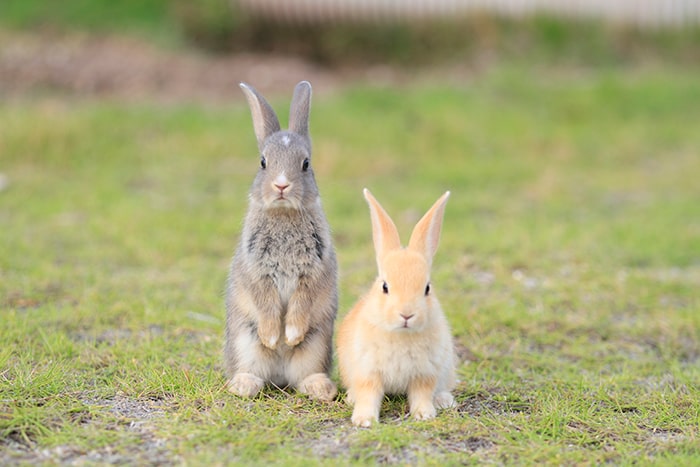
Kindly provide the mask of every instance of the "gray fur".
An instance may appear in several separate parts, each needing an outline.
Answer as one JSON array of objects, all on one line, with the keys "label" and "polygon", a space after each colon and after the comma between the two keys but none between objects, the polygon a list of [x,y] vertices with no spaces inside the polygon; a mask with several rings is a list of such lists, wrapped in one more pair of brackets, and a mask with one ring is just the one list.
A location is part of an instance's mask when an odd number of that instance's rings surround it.
[{"label": "gray fur", "polygon": [[309,138],[308,125],[310,109],[311,93],[311,85],[306,81],[302,81],[296,86],[290,107],[289,126],[290,131],[292,131],[304,137]]},{"label": "gray fur", "polygon": [[[260,168],[249,192],[249,206],[240,240],[232,261],[227,282],[226,295],[227,316],[225,334],[224,361],[231,391],[242,396],[254,396],[265,382],[282,387],[291,386],[316,398],[327,400],[335,397],[337,390],[328,377],[332,360],[332,336],[338,301],[337,286],[337,263],[329,227],[322,208],[312,168],[303,169],[305,159],[311,160],[311,146],[308,129],[311,88],[307,81],[297,84],[290,110],[290,131],[280,130],[277,116],[264,98],[252,86],[241,84],[249,103],[261,157],[265,159],[266,168]],[[280,180],[289,185],[280,192]]]},{"label": "gray fur", "polygon": [[255,89],[245,83],[241,83],[240,86],[244,93],[249,104],[252,115],[255,132],[259,147],[262,151],[262,144],[268,136],[280,130],[280,126],[279,121],[274,111],[267,101],[259,95]]}]

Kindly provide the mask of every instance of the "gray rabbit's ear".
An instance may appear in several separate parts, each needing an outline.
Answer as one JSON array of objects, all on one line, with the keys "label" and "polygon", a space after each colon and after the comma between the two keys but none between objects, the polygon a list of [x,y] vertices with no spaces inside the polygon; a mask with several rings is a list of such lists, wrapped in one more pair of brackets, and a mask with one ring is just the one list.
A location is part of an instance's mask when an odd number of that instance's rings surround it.
[{"label": "gray rabbit's ear", "polygon": [[289,126],[289,130],[298,134],[308,139],[309,135],[309,119],[312,90],[310,83],[307,81],[301,81],[295,88],[290,108]]},{"label": "gray rabbit's ear", "polygon": [[267,137],[276,132],[280,131],[280,125],[278,117],[268,102],[250,85],[242,82],[240,86],[244,93],[248,102],[252,115],[254,129],[260,151],[262,150],[263,144]]}]

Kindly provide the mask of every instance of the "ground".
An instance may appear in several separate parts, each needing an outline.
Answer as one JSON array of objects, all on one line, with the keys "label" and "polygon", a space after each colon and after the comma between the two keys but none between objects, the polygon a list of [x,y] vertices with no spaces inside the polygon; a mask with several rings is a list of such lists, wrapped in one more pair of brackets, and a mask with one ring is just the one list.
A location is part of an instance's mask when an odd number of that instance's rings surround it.
[{"label": "ground", "polygon": [[314,92],[330,91],[343,83],[370,78],[375,81],[393,81],[400,80],[396,70],[383,67],[331,70],[299,58],[256,54],[212,55],[192,50],[188,52],[169,50],[132,38],[74,34],[70,35],[53,35],[48,33],[39,35],[17,34],[0,36],[0,93],[10,95],[42,90],[74,94],[81,96],[133,100],[146,99],[166,102],[189,101],[216,103],[242,97],[237,85],[241,81],[249,82],[267,93],[289,92],[289,83],[313,78]]}]

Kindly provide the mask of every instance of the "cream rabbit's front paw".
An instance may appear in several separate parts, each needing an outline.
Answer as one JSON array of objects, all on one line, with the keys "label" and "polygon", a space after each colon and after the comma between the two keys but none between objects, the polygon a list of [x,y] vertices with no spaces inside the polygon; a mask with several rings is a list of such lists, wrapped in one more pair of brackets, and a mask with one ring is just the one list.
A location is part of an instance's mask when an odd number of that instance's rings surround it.
[{"label": "cream rabbit's front paw", "polygon": [[440,409],[444,409],[449,408],[454,406],[455,404],[454,398],[450,392],[444,391],[436,394],[434,398],[434,402],[436,407]]},{"label": "cream rabbit's front paw", "polygon": [[359,427],[366,428],[370,427],[374,423],[378,422],[378,416],[372,413],[361,412],[354,410],[352,415],[351,420],[354,425]]},{"label": "cream rabbit's front paw", "polygon": [[431,404],[426,404],[426,405],[418,407],[411,411],[413,417],[417,420],[428,420],[436,417],[436,408]]}]

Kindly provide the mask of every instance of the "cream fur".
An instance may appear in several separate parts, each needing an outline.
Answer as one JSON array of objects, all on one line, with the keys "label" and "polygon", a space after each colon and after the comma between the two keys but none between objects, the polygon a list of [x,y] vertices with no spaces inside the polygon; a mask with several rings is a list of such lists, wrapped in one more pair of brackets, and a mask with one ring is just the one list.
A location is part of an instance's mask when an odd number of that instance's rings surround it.
[{"label": "cream fur", "polygon": [[[359,426],[368,426],[377,421],[383,394],[407,394],[412,415],[419,420],[435,417],[436,408],[446,408],[453,404],[452,390],[455,384],[455,359],[450,328],[433,290],[426,296],[425,289],[430,280],[430,264],[437,245],[447,194],[438,201],[414,230],[409,248],[400,248],[394,224],[375,199],[366,191],[366,196],[370,207],[379,276],[370,291],[350,311],[340,325],[337,336],[337,347],[341,379],[348,392],[348,401],[354,405],[352,421]],[[383,290],[386,283],[388,294]]]}]

